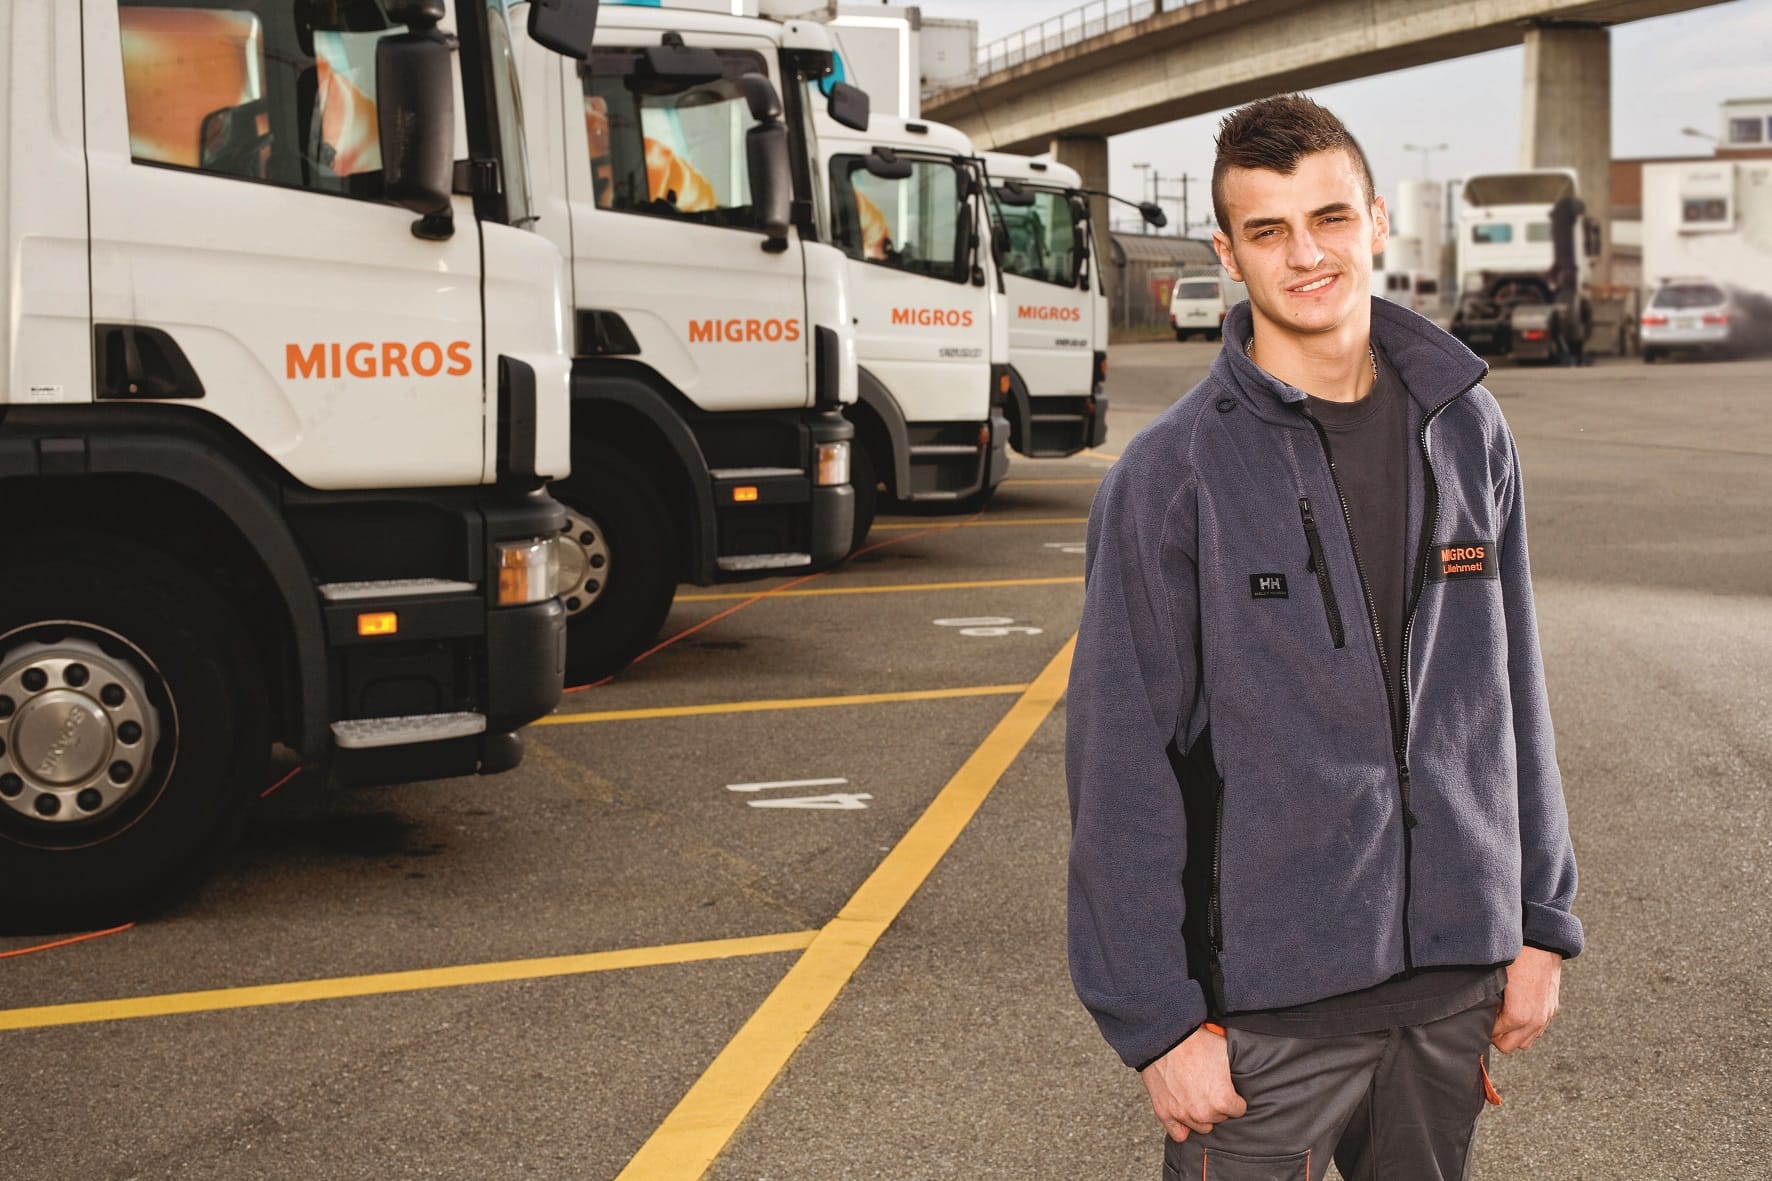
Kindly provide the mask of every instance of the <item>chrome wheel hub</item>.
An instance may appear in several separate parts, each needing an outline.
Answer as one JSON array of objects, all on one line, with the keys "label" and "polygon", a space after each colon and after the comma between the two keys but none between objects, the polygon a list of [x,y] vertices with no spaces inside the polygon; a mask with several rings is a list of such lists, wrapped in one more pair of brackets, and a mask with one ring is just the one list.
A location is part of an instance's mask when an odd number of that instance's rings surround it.
[{"label": "chrome wheel hub", "polygon": [[568,507],[566,524],[563,528],[560,550],[560,596],[569,616],[578,614],[587,609],[601,596],[607,584],[611,563],[611,555],[607,540],[600,525],[589,517]]}]

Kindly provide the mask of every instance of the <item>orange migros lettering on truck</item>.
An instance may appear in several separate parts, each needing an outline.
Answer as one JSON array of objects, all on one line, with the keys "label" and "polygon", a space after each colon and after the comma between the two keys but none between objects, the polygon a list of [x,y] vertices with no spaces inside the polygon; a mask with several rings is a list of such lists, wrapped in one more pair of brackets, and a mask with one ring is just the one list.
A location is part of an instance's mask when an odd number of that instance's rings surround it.
[{"label": "orange migros lettering on truck", "polygon": [[689,343],[795,343],[801,340],[801,325],[798,319],[773,319],[758,319],[696,320],[689,323]]},{"label": "orange migros lettering on truck", "polygon": [[1024,320],[1061,321],[1077,322],[1082,319],[1081,308],[1050,305],[1018,305],[1017,318]]},{"label": "orange migros lettering on truck", "polygon": [[347,344],[342,342],[317,342],[307,346],[291,343],[286,344],[286,378],[291,379],[365,378],[463,376],[473,371],[472,345],[467,341],[453,341],[446,345],[433,341],[421,341],[411,345],[398,341],[359,341]]},{"label": "orange migros lettering on truck", "polygon": [[891,323],[895,326],[948,327],[960,327],[969,328],[974,325],[974,313],[968,309],[919,308],[894,307],[891,314]]}]

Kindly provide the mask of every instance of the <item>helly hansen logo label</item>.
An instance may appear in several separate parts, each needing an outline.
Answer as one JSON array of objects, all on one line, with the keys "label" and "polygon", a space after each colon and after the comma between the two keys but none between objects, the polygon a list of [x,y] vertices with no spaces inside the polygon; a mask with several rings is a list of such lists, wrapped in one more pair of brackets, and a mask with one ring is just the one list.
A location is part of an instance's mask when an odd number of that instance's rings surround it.
[{"label": "helly hansen logo label", "polygon": [[1285,575],[1280,573],[1258,573],[1249,575],[1252,597],[1256,599],[1270,598],[1284,599],[1289,597]]},{"label": "helly hansen logo label", "polygon": [[1460,540],[1437,545],[1431,550],[1428,574],[1432,582],[1471,578],[1499,578],[1499,572],[1495,543],[1491,540]]}]

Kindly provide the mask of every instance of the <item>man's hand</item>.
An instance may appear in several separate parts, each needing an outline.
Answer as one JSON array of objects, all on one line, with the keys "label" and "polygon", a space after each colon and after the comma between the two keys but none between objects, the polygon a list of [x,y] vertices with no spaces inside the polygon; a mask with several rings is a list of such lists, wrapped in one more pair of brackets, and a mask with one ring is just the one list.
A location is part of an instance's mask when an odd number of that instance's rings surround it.
[{"label": "man's hand", "polygon": [[1492,1030],[1491,1043],[1504,1055],[1529,1047],[1539,1038],[1558,1009],[1562,957],[1556,953],[1525,946],[1507,970],[1507,981],[1501,1007]]},{"label": "man's hand", "polygon": [[1150,1096],[1154,1112],[1172,1139],[1184,1142],[1190,1130],[1209,1134],[1215,1124],[1244,1114],[1248,1106],[1234,1089],[1230,1072],[1226,1039],[1201,1027],[1141,1073]]}]

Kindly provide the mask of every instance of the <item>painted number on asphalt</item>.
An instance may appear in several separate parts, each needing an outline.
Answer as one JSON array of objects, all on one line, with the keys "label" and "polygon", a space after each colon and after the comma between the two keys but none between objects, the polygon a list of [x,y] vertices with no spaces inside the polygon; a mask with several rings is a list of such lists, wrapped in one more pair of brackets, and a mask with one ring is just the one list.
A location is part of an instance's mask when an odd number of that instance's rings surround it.
[{"label": "painted number on asphalt", "polygon": [[[812,796],[784,797],[776,796],[748,800],[748,805],[754,808],[820,810],[865,810],[872,794],[843,792]],[[745,793],[846,785],[849,781],[845,778],[819,778],[815,779],[769,781],[727,784],[727,791]]]},{"label": "painted number on asphalt", "polygon": [[999,638],[1014,635],[1043,635],[1043,629],[1019,624],[1011,617],[982,616],[939,619],[933,620],[934,626],[956,628],[959,634],[970,637]]}]

